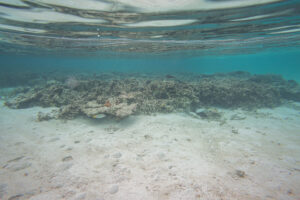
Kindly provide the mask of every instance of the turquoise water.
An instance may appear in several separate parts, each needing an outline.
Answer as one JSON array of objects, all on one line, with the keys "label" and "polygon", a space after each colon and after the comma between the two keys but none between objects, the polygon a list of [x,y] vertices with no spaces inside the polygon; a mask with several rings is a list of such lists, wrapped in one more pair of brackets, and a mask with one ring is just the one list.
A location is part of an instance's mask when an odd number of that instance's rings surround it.
[{"label": "turquoise water", "polygon": [[0,56],[3,70],[7,71],[14,70],[39,72],[46,71],[59,70],[71,72],[115,71],[130,72],[134,71],[141,72],[162,72],[166,73],[175,72],[185,72],[208,73],[240,71],[247,71],[252,73],[265,74],[271,73],[276,74],[280,74],[289,79],[300,80],[300,50],[287,48],[283,49],[276,49],[276,51],[269,51],[252,54],[201,56],[188,57],[184,56],[147,56],[135,58],[114,57],[112,58],[100,58],[93,56],[88,57],[56,56],[51,56],[44,55],[40,56],[22,55],[9,54]]}]

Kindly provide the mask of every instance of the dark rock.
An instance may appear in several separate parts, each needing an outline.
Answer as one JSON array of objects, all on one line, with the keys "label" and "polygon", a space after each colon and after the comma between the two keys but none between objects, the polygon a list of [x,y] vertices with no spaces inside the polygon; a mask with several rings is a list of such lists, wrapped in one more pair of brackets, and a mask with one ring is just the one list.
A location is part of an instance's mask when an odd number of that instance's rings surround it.
[{"label": "dark rock", "polygon": [[241,178],[243,178],[247,175],[246,174],[244,171],[240,170],[235,170],[235,175],[236,175]]},{"label": "dark rock", "polygon": [[71,156],[67,156],[63,158],[62,161],[65,162],[73,160],[73,157]]},{"label": "dark rock", "polygon": [[218,111],[217,109],[204,109],[203,111],[199,111],[198,109],[198,113],[196,110],[197,116],[198,114],[201,118],[211,120],[219,120],[222,116],[223,115],[219,112]]}]

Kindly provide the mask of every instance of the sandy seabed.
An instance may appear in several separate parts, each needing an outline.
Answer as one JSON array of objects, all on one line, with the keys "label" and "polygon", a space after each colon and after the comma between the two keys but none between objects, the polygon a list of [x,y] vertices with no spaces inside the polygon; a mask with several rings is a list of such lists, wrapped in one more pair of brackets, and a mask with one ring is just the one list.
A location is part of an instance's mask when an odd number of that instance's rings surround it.
[{"label": "sandy seabed", "polygon": [[223,121],[210,121],[181,113],[132,116],[121,121],[105,120],[95,120],[80,118],[66,121],[56,120],[37,122],[36,117],[39,111],[45,112],[52,109],[37,107],[17,110],[6,108],[1,100],[0,116],[0,200],[76,200],[149,199],[175,199],[191,200],[195,199],[212,200],[226,199],[235,200],[270,199],[295,200],[300,198],[300,112],[289,105],[285,105],[274,109],[260,109],[255,112],[239,110],[225,110],[219,109],[223,114]]}]

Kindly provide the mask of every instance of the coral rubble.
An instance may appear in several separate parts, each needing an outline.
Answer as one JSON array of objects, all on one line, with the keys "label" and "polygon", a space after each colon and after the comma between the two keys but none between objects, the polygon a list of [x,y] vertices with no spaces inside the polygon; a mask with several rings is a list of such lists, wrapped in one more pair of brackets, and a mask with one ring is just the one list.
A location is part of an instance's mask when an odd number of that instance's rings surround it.
[{"label": "coral rubble", "polygon": [[[173,112],[178,110],[193,111],[200,107],[206,107],[213,106],[227,108],[243,108],[248,109],[264,107],[274,107],[279,105],[286,100],[300,101],[300,87],[297,82],[284,80],[281,76],[275,75],[252,75],[246,72],[232,72],[234,73],[205,75],[201,74],[156,76],[150,76],[143,74],[102,74],[90,76],[85,76],[77,78],[72,77],[72,81],[68,78],[50,81],[29,88],[17,90],[15,97],[6,102],[6,105],[12,108],[25,108],[33,106],[52,107],[59,107],[58,118],[72,118],[81,115],[92,117],[102,114],[117,118],[122,118],[136,113]],[[211,117],[216,112],[200,112],[199,115],[203,117]]]}]

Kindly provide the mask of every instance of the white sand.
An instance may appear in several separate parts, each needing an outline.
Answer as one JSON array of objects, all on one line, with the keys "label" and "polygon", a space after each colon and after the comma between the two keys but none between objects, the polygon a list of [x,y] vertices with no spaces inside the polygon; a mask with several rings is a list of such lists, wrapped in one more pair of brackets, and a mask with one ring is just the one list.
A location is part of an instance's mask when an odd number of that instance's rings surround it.
[{"label": "white sand", "polygon": [[[58,120],[43,122],[36,122],[35,118],[38,111],[50,109],[35,108],[20,110],[14,110],[4,107],[1,100],[0,118],[0,200],[24,200],[77,200],[86,199],[91,200],[128,199],[132,200],[173,199],[191,200],[196,199],[213,200],[224,199],[237,200],[270,199],[297,200],[300,196],[300,112],[287,107],[282,107],[272,110],[268,109],[260,110],[256,113],[223,110],[226,121],[222,126],[220,122],[193,118],[185,114],[178,113],[174,114],[151,116],[134,116],[120,122],[96,121],[85,119],[78,119],[65,122]],[[237,113],[248,118],[242,120],[230,120],[231,116]],[[240,177],[236,174],[236,170],[241,170],[246,173],[245,177]],[[237,130],[238,134],[233,133],[232,130]]]}]

